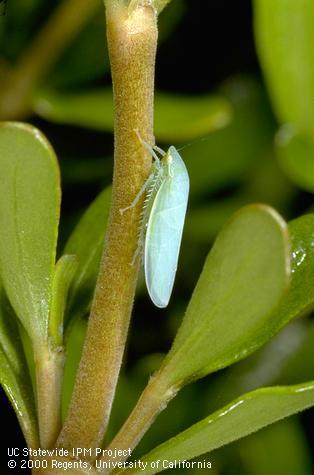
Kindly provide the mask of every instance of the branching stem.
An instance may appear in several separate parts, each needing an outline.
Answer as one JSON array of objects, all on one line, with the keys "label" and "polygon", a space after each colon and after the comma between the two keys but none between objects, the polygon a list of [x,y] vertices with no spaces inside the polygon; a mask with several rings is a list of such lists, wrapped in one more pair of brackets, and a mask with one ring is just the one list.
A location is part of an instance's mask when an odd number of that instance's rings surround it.
[{"label": "branching stem", "polygon": [[[111,443],[108,448],[108,454],[111,450],[117,453],[125,454],[129,450],[133,450],[159,414],[165,409],[171,399],[176,395],[177,391],[173,388],[168,389],[160,377],[163,373],[157,373],[157,375],[153,376],[146,387],[132,412],[127,420]],[[109,456],[103,457],[99,460],[99,465],[103,464],[103,467],[110,466],[110,462],[124,462],[128,457],[121,455],[113,458]],[[103,469],[100,473],[105,474],[110,473],[110,470]]]}]

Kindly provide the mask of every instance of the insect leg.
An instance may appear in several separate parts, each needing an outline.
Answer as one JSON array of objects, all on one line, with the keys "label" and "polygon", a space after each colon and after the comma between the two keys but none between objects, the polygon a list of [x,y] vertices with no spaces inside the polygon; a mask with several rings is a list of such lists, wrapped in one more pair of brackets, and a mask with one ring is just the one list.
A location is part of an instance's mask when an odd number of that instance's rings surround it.
[{"label": "insect leg", "polygon": [[130,209],[134,208],[139,201],[142,196],[150,185],[151,184],[154,177],[154,173],[152,173],[146,181],[134,199],[130,205],[124,208],[122,208],[120,209],[120,213],[121,215],[125,213],[124,212]]},{"label": "insect leg", "polygon": [[161,156],[165,156],[166,154],[166,152],[162,149],[159,147],[155,145],[152,147],[152,148],[159,153],[160,153]]},{"label": "insect leg", "polygon": [[156,150],[161,151],[163,156],[166,153],[160,149],[156,146],[153,146],[153,147],[142,139],[137,129],[134,129],[135,132],[138,138],[141,143],[149,152],[151,154],[155,161],[158,167],[160,160],[158,156],[155,151]]},{"label": "insect leg", "polygon": [[131,266],[135,266],[134,265],[139,255],[142,254],[143,248],[143,242],[140,240],[139,240],[136,251],[135,252],[133,256],[132,260],[130,264]]}]

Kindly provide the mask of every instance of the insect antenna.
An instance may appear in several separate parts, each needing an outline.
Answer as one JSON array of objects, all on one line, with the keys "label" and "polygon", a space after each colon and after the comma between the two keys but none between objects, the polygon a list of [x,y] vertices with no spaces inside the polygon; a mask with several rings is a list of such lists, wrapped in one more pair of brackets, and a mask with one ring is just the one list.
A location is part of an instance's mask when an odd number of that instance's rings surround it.
[{"label": "insect antenna", "polygon": [[190,147],[191,146],[197,143],[209,140],[210,139],[210,135],[208,135],[194,140],[193,141],[186,144],[179,148],[177,148],[177,151],[180,152],[180,151]]}]

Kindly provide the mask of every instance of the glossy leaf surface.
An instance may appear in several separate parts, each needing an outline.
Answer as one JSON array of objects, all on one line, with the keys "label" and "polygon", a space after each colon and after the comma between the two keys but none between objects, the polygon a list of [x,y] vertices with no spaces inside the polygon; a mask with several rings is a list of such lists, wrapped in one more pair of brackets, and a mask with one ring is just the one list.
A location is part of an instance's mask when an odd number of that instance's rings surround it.
[{"label": "glossy leaf surface", "polygon": [[309,312],[314,309],[314,291],[313,287],[314,275],[314,214],[307,214],[290,222],[288,227],[291,238],[291,242],[292,260],[291,265],[292,275],[291,284],[287,293],[281,304],[274,314],[274,317],[280,321],[289,321],[293,318]]},{"label": "glossy leaf surface", "polygon": [[[188,460],[211,451],[256,431],[272,423],[308,408],[314,405],[314,381],[294,386],[264,388],[245,394],[188,429],[162,444],[140,459],[143,464],[147,462],[146,475],[157,473],[166,468],[157,469],[152,467],[152,462],[159,460],[173,461],[178,460]],[[130,469],[122,472],[133,475],[141,473],[141,469]]]}]

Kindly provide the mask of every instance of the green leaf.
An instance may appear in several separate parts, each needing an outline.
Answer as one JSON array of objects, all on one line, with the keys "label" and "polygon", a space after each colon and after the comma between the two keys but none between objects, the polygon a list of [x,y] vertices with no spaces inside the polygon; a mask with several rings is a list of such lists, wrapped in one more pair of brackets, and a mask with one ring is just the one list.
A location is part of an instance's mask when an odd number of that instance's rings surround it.
[{"label": "green leaf", "polygon": [[[314,377],[314,371],[312,363],[314,355],[314,325],[310,322],[297,320],[282,332],[266,346],[246,360],[231,369],[214,382],[214,394],[210,398],[211,408],[217,394],[231,395],[235,397],[243,391],[252,389],[262,384],[286,384],[297,383]],[[291,265],[292,269],[290,286],[280,304],[273,314],[273,319],[286,322],[311,312],[314,308],[314,291],[312,283],[314,279],[314,214],[309,214],[300,217],[290,222],[288,228],[291,241]]]},{"label": "green leaf", "polygon": [[64,124],[69,124],[98,130],[113,131],[113,103],[111,89],[106,90],[90,91],[78,94],[71,93],[62,93],[46,90],[41,91],[34,97],[34,111],[40,116],[53,122]]},{"label": "green leaf", "polygon": [[[225,371],[218,374],[214,379],[209,381],[208,388],[202,386],[202,401],[200,405],[213,410],[244,392],[253,390],[262,385],[279,384],[293,384],[312,379],[314,375],[313,363],[314,351],[314,326],[311,321],[297,319],[289,325],[266,345],[249,357]],[[288,321],[310,311],[313,307],[314,297],[314,291],[312,287],[314,267],[314,215],[305,215],[289,223],[288,227],[291,239],[292,271],[290,285],[278,308],[274,310],[272,317],[274,321]]]},{"label": "green leaf", "polygon": [[[290,384],[314,378],[314,370],[312,370],[311,359],[314,354],[312,350],[314,338],[314,326],[300,327],[300,321],[298,325],[287,329],[277,337],[278,341],[272,340],[269,345],[241,363],[228,372],[224,379],[223,375],[217,389],[219,393],[237,395],[244,390],[250,390],[261,384],[272,384],[280,382],[280,384]],[[314,309],[314,289],[312,283],[314,279],[314,214],[308,214],[291,221],[288,226],[291,243],[291,265],[292,269],[290,285],[279,305],[273,312],[273,321],[288,322],[310,312]],[[289,377],[274,379],[274,375],[278,377],[285,359],[289,359],[286,364]],[[292,364],[293,351],[297,351],[296,344],[300,353],[296,363]],[[252,384],[253,379],[256,385],[248,385],[249,380]],[[203,223],[206,223],[206,214],[204,214]],[[307,348],[302,349],[302,341]],[[307,335],[306,342],[304,336]]]},{"label": "green leaf", "polygon": [[35,404],[33,394],[32,386],[19,333],[19,329],[13,313],[7,301],[2,287],[0,282],[0,382],[10,401],[15,411],[25,438],[29,447],[38,447],[39,443]]},{"label": "green leaf", "polygon": [[292,277],[291,284],[286,295],[281,304],[275,313],[276,320],[288,322],[293,318],[308,313],[314,309],[314,290],[313,286],[314,278],[314,214],[308,214],[289,222],[289,232],[291,239],[291,243],[292,259],[291,263],[292,271]]},{"label": "green leaf", "polygon": [[314,131],[314,109],[313,105],[314,89],[314,2],[310,0],[297,1],[293,0],[255,0],[255,24],[257,47],[260,59],[279,120],[283,123],[293,123],[302,131],[307,133],[313,137]]},{"label": "green leaf", "polygon": [[95,286],[100,261],[109,213],[111,194],[111,188],[107,188],[97,197],[84,214],[71,235],[64,249],[64,253],[78,256],[78,266],[74,276],[70,290],[69,297],[67,316],[74,315],[84,315],[88,309],[90,304]]},{"label": "green leaf", "polygon": [[[173,96],[160,93],[156,93],[155,128],[154,132],[158,141],[178,141],[189,140],[225,126],[231,120],[231,110],[228,100],[218,96],[189,97],[183,96]],[[34,109],[38,115],[50,121],[111,132],[113,128],[113,111],[112,92],[108,88],[77,94],[71,93],[58,93],[50,91],[42,91],[34,99]]]},{"label": "green leaf", "polygon": [[13,370],[3,350],[0,347],[0,382],[15,411],[28,446],[35,448],[39,446],[37,422],[34,400],[31,392],[32,388],[30,384],[23,375],[23,372],[27,371],[27,367],[21,364],[20,373],[16,374]]},{"label": "green leaf", "polygon": [[59,173],[55,155],[50,145],[38,130],[30,126],[18,123],[3,123],[0,127],[0,166],[1,170],[0,185],[0,272],[2,281],[9,299],[15,312],[33,339],[38,344],[47,338],[48,330],[48,324],[56,250],[60,201],[60,192]]},{"label": "green leaf", "polygon": [[165,142],[179,142],[193,139],[223,128],[230,122],[232,115],[232,110],[228,101],[222,97],[211,95],[196,97],[177,95],[178,96],[162,93],[156,93],[155,120],[155,128],[154,132],[158,140]]},{"label": "green leaf", "polygon": [[275,211],[264,205],[250,205],[237,212],[220,233],[207,259],[184,318],[171,349],[161,369],[162,377],[168,387],[179,387],[187,382],[229,365],[253,352],[273,336],[276,331],[286,323],[286,319],[281,320],[274,317],[273,313],[288,285],[290,272],[288,235],[285,223]]},{"label": "green leaf", "polygon": [[61,346],[63,341],[63,321],[69,289],[78,265],[78,261],[76,255],[64,255],[59,260],[56,265],[53,283],[52,297],[52,301],[49,324],[49,333],[52,338],[55,345],[57,346]]},{"label": "green leaf", "polygon": [[14,371],[18,371],[19,369],[22,351],[21,350],[21,345],[18,326],[16,320],[15,322],[16,317],[7,299],[3,288],[0,281],[0,345],[8,360],[11,366]]},{"label": "green leaf", "polygon": [[[151,475],[166,469],[163,465],[163,460],[170,461],[188,460],[211,451],[256,431],[279,420],[306,409],[314,405],[314,381],[294,386],[264,388],[248,393],[233,401],[228,405],[157,447],[140,459],[143,463],[147,463],[145,475]],[[128,470],[117,472],[135,475],[142,473],[142,469],[128,469]],[[159,469],[151,466],[159,459]]]},{"label": "green leaf", "polygon": [[30,338],[28,334],[22,325],[20,325],[19,330],[22,345],[30,376],[32,384],[34,394],[36,394],[36,376],[35,359],[33,350],[33,346]]},{"label": "green leaf", "polygon": [[[224,394],[236,396],[243,391],[250,390],[262,384],[288,384],[300,382],[314,377],[314,371],[312,363],[313,356],[314,326],[308,322],[305,326],[306,322],[296,321],[292,328],[288,327],[266,346],[252,356],[228,371],[218,384],[217,391]],[[279,322],[288,322],[310,312],[314,309],[314,290],[313,286],[314,278],[314,214],[308,214],[289,222],[288,228],[291,241],[291,283],[284,297],[273,313],[272,320]]]},{"label": "green leaf", "polygon": [[293,182],[308,191],[314,192],[314,133],[312,138],[297,132],[293,125],[283,125],[276,136],[276,148],[279,161],[282,168]]}]

